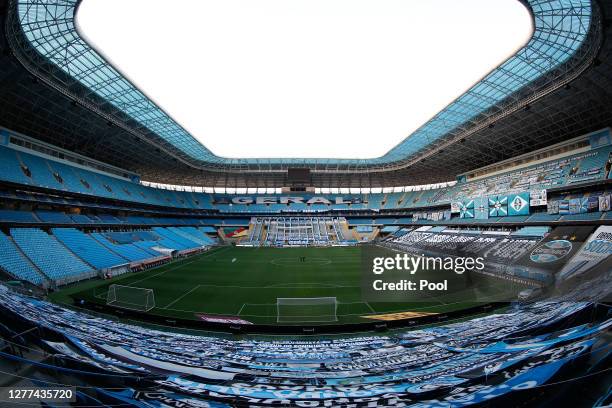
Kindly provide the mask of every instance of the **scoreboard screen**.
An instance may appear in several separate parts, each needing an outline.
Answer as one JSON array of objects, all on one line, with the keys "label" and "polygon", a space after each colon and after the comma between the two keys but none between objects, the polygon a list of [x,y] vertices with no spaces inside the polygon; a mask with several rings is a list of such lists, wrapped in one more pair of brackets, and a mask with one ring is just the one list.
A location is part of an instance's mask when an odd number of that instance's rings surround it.
[{"label": "scoreboard screen", "polygon": [[306,168],[288,168],[288,181],[291,183],[303,183],[305,184],[310,183],[311,180],[310,169]]}]

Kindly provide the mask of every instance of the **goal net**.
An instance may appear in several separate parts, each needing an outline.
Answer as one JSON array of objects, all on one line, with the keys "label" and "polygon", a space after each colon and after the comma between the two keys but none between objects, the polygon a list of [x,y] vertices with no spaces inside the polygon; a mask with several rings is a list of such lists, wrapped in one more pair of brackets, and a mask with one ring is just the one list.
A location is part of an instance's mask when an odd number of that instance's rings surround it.
[{"label": "goal net", "polygon": [[277,298],[277,323],[297,323],[320,322],[333,322],[337,321],[337,301],[336,297],[317,297],[313,298]]},{"label": "goal net", "polygon": [[155,307],[154,293],[152,289],[126,286],[122,285],[113,284],[109,286],[107,294],[107,305],[127,309],[147,312]]}]

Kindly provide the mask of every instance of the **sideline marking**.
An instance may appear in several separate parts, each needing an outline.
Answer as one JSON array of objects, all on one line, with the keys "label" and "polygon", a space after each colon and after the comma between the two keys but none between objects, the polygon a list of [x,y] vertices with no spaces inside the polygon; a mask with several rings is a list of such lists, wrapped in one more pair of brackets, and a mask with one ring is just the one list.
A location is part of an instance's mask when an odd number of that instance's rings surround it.
[{"label": "sideline marking", "polygon": [[150,276],[147,276],[141,279],[130,283],[124,286],[132,286],[133,284],[141,282],[161,275],[175,270],[191,264],[203,258],[206,258],[213,255],[217,254],[221,252],[225,249],[226,251],[230,247],[226,247],[212,253],[207,253],[194,259],[190,260],[189,262],[181,263],[169,269]]},{"label": "sideline marking", "polygon": [[166,309],[174,304],[192,292],[200,287],[202,285],[197,285],[170,303],[161,309]]}]

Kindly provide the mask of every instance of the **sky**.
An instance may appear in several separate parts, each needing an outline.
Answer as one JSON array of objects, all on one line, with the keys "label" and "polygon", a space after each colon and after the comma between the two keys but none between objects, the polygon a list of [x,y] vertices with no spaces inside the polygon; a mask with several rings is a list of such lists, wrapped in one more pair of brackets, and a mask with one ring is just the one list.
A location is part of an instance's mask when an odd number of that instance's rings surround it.
[{"label": "sky", "polygon": [[516,0],[171,0],[83,0],[77,15],[78,30],[88,42],[159,106],[216,155],[231,158],[375,158],[385,154],[524,45],[532,35],[532,20],[526,8]]}]

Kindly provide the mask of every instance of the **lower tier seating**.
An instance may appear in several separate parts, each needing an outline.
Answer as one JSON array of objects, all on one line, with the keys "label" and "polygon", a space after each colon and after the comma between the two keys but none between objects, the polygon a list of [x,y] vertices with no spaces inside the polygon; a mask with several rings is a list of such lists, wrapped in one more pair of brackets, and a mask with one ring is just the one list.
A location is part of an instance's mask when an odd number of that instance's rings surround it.
[{"label": "lower tier seating", "polygon": [[31,283],[39,285],[43,283],[44,279],[43,275],[37,271],[34,265],[24,256],[11,239],[11,238],[0,232],[0,267],[17,279],[27,281]]},{"label": "lower tier seating", "polygon": [[45,275],[54,280],[64,282],[69,282],[82,279],[86,276],[95,276],[96,272],[59,242],[56,238],[39,229],[33,228],[17,228],[10,231],[12,237],[23,252]]},{"label": "lower tier seating", "polygon": [[133,262],[142,260],[150,258],[154,255],[138,247],[131,242],[121,243],[114,242],[104,234],[100,233],[92,233],[91,236],[98,242],[112,251],[120,255],[126,259]]},{"label": "lower tier seating", "polygon": [[343,226],[347,226],[346,219],[342,218],[322,217],[254,217],[251,221],[251,227],[249,237],[245,244],[257,246],[314,245],[321,246],[326,245],[345,244],[348,242],[344,235]]},{"label": "lower tier seating", "polygon": [[595,304],[607,294],[605,286],[598,281],[581,283],[566,295],[481,316],[432,326],[397,330],[387,333],[326,338],[291,339],[242,336],[238,338],[156,329],[107,319],[15,293],[0,285],[1,323],[17,322],[23,327],[45,327],[34,340],[58,357],[51,362],[57,374],[68,370],[65,365],[59,364],[69,350],[71,369],[75,364],[89,375],[82,380],[97,383],[92,387],[85,387],[94,393],[96,403],[82,404],[89,406],[159,406],[157,398],[162,395],[165,406],[213,407],[248,406],[266,407],[379,406],[389,407],[516,406],[513,393],[535,391],[546,384],[557,383],[605,368],[605,356],[609,354],[609,340],[605,339],[612,324],[609,314],[595,312]]},{"label": "lower tier seating", "polygon": [[72,228],[52,228],[54,236],[75,254],[92,266],[96,269],[102,269],[124,264],[126,264],[128,260],[116,254],[87,234],[76,229]]},{"label": "lower tier seating", "polygon": [[76,228],[52,228],[49,233],[37,228],[10,228],[10,236],[0,233],[0,268],[10,275],[17,279],[40,285],[48,281],[61,285],[95,276],[102,270],[141,261],[167,256],[172,251],[191,250],[215,245],[216,241],[196,227],[157,227],[153,230],[139,230],[127,232],[95,232],[87,233]]}]

